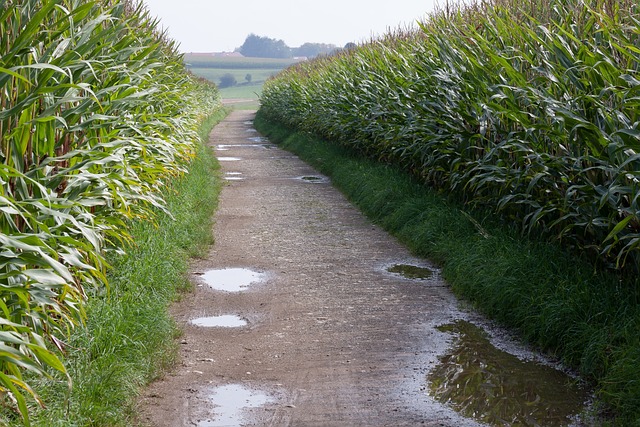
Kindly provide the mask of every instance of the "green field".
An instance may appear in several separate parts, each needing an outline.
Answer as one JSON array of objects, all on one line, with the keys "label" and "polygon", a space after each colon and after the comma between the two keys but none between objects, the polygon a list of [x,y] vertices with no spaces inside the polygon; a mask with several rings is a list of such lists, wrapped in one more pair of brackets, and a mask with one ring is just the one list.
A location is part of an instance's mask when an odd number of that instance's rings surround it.
[{"label": "green field", "polygon": [[[185,54],[184,60],[189,70],[198,76],[206,79],[216,84],[220,84],[220,78],[226,74],[232,74],[238,83],[236,86],[220,89],[220,93],[223,100],[238,99],[247,101],[233,104],[234,108],[258,108],[257,101],[262,91],[263,84],[268,78],[277,74],[285,68],[299,61],[292,59],[259,58],[241,57],[219,57],[190,54]],[[247,74],[251,76],[250,83],[246,78]]]},{"label": "green field", "polygon": [[188,53],[184,55],[184,60],[188,67],[199,68],[255,69],[265,68],[268,69],[282,69],[300,60],[290,58],[286,59],[266,58],[240,57],[220,57],[201,54],[190,54]]}]

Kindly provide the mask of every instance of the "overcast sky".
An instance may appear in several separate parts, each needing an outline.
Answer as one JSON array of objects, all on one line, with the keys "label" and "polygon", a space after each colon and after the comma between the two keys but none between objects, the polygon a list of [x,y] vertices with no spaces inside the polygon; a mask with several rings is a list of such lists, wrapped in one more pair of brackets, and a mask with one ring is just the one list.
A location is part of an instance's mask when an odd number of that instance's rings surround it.
[{"label": "overcast sky", "polygon": [[432,11],[436,4],[445,4],[443,0],[238,0],[144,0],[152,15],[158,17],[171,38],[179,42],[181,52],[198,52],[231,51],[242,45],[249,33],[283,40],[289,47],[298,47],[306,42],[334,44],[341,47],[350,42],[359,43],[384,34],[390,29],[405,28],[412,25]]}]

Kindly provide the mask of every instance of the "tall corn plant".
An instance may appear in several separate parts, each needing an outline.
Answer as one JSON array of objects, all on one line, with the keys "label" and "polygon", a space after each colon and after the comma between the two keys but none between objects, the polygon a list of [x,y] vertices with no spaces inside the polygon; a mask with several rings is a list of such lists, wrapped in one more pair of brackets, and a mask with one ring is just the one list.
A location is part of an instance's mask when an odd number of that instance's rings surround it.
[{"label": "tall corn plant", "polygon": [[186,73],[175,45],[158,32],[156,23],[141,4],[111,0],[0,0],[0,396],[7,403],[15,405],[28,426],[27,395],[38,396],[23,379],[25,369],[45,376],[51,369],[66,372],[56,348],[64,351],[64,339],[70,329],[84,320],[83,304],[88,292],[95,292],[105,281],[105,250],[119,249],[127,238],[124,221],[133,217],[150,218],[151,207],[161,207],[163,182],[183,172],[185,163],[192,158],[197,124],[217,103],[216,91]]},{"label": "tall corn plant", "polygon": [[570,246],[593,253],[600,259],[634,275],[640,262],[639,154],[640,140],[638,112],[640,12],[635,2],[556,0],[546,2],[495,1],[434,14],[414,32],[399,32],[328,58],[293,67],[267,83],[262,96],[263,112],[280,121],[328,137],[377,158],[397,163],[441,189],[455,192],[469,202],[489,206],[522,225],[524,231],[538,233],[564,240]]}]

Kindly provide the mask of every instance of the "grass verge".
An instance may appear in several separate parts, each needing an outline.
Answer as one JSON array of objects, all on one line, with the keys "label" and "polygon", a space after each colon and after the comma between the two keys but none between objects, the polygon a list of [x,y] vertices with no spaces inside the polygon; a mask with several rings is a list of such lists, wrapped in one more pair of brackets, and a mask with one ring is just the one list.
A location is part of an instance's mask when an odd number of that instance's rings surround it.
[{"label": "grass verge", "polygon": [[375,222],[394,234],[417,255],[430,258],[442,265],[444,275],[456,294],[469,301],[483,313],[514,329],[527,341],[579,371],[584,378],[595,385],[599,410],[607,416],[609,425],[640,426],[640,338],[640,290],[636,283],[622,283],[617,276],[597,270],[585,260],[568,254],[557,246],[525,237],[481,211],[470,211],[463,205],[416,182],[407,174],[393,167],[354,156],[344,148],[269,121],[259,111],[254,125],[260,132],[332,178],[334,185]]},{"label": "grass verge", "polygon": [[[180,333],[168,312],[169,305],[179,297],[180,292],[190,287],[187,275],[189,258],[200,255],[212,241],[211,225],[221,184],[218,171],[219,167],[211,150],[205,146],[210,130],[228,113],[222,108],[201,126],[202,143],[198,148],[198,155],[189,168],[189,173],[167,190],[165,197],[168,210],[172,216],[159,212],[155,224],[141,221],[132,223],[130,231],[135,243],[124,255],[110,257],[109,289],[107,294],[90,296],[87,308],[88,319],[86,326],[73,332],[65,359],[70,374],[74,381],[71,393],[60,378],[40,381],[37,390],[48,408],[33,412],[32,424],[36,426],[131,426],[133,420],[135,399],[142,387],[154,379],[175,362],[178,353],[175,339]],[[21,425],[18,418],[13,421],[3,420],[10,425]]]}]

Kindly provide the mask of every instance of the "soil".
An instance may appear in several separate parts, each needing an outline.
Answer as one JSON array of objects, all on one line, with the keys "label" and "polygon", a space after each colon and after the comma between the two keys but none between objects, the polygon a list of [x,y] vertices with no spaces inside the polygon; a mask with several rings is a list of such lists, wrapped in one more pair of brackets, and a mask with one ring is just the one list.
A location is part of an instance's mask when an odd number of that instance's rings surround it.
[{"label": "soil", "polygon": [[[208,426],[231,425],[284,426],[478,426],[429,396],[426,375],[451,344],[452,336],[435,328],[441,324],[478,317],[461,307],[434,265],[412,256],[409,251],[380,228],[372,224],[331,185],[329,180],[295,157],[260,137],[252,127],[253,111],[235,111],[210,134],[210,145],[216,149],[225,177],[232,178],[223,189],[214,229],[215,245],[192,264],[192,279],[197,287],[172,309],[182,329],[180,362],[176,369],[149,387],[140,400],[138,423],[147,426]],[[264,273],[264,279],[235,292],[214,290],[203,280],[208,270],[242,268]],[[246,393],[234,399],[248,407],[223,419],[224,404],[216,398],[218,387],[237,386]],[[234,315],[246,321],[246,326],[205,328],[189,322],[199,317]],[[387,270],[401,263],[430,268],[434,273],[427,278],[405,278]]]}]

